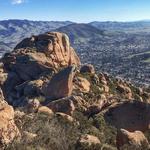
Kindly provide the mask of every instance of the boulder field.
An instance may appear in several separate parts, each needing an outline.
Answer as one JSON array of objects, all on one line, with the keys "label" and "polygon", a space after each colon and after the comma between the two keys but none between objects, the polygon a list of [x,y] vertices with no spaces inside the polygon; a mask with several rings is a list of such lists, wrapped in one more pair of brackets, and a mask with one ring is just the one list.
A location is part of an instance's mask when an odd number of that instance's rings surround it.
[{"label": "boulder field", "polygon": [[101,72],[97,73],[91,64],[82,64],[74,49],[70,45],[69,39],[67,35],[63,33],[53,32],[47,32],[47,33],[25,39],[16,46],[13,51],[4,55],[0,61],[0,149],[16,149],[22,145],[22,149],[37,148],[62,150],[87,149],[99,150],[100,149],[108,149],[112,150],[117,148],[120,149],[125,146],[134,146],[141,148],[145,142],[148,148],[149,146],[149,142],[146,136],[150,126],[150,94],[148,90],[143,88],[134,86],[133,84],[120,78],[115,78],[107,73]]}]

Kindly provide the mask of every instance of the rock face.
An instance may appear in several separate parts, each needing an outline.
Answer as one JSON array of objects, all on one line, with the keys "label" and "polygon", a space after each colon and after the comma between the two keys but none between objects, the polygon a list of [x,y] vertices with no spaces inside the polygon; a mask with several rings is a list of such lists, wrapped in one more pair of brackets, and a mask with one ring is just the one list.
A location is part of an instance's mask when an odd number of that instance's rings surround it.
[{"label": "rock face", "polygon": [[117,137],[117,141],[116,139],[117,143],[117,146],[119,150],[123,145],[128,144],[129,144],[138,148],[146,147],[147,145],[147,148],[149,144],[148,141],[145,136],[141,131],[138,131],[130,132],[124,129],[122,129],[118,132]]},{"label": "rock face", "polygon": [[5,103],[1,103],[0,106],[0,148],[1,148],[5,145],[10,144],[8,143],[12,142],[15,137],[19,136],[19,131],[14,122],[14,111],[12,107]]},{"label": "rock face", "polygon": [[73,80],[75,73],[75,67],[71,66],[69,67],[68,67],[62,70],[53,76],[49,83],[46,85],[43,91],[44,91],[45,96],[49,97],[51,99],[57,99],[65,97],[71,96],[73,88]]},{"label": "rock face", "polygon": [[[69,39],[67,35],[65,34],[60,33],[56,32],[48,32],[48,33],[37,36],[33,36],[22,41],[22,42],[17,45],[15,49],[25,48],[30,47],[35,47],[39,53],[40,55],[38,55],[38,52],[37,55],[32,54],[34,60],[34,58],[41,61],[41,62],[46,64],[47,66],[55,68],[62,67],[75,64],[76,65],[80,65],[80,61],[74,50],[70,45]],[[40,57],[41,54],[42,56],[44,52],[45,56],[46,57],[41,57],[43,59],[40,59]]]},{"label": "rock face", "polygon": [[44,72],[50,72],[54,70],[47,65],[46,64],[46,58],[45,54],[42,53],[38,54],[40,53],[32,50],[34,49],[30,50],[33,52],[29,52],[27,49],[29,48],[23,49],[18,49],[13,51],[9,54],[5,55],[3,59],[4,65],[7,70],[7,71],[12,72],[18,75],[17,79],[18,78],[23,81],[32,80],[39,78],[40,75]]},{"label": "rock face", "polygon": [[[70,46],[69,39],[66,34],[55,32],[50,32],[37,36],[33,36],[24,40],[18,44],[12,52],[6,54],[0,61],[0,84],[3,88],[4,95],[8,102],[13,105],[16,106],[21,103],[24,105],[26,104],[25,96],[26,97],[38,96],[41,94],[41,87],[46,77],[50,76],[65,67],[69,67],[68,69],[57,74],[53,78],[48,86],[48,89],[45,96],[50,96],[54,98],[61,98],[65,96],[69,96],[72,91],[72,87],[71,83],[73,78],[73,69],[72,65],[76,66],[80,65],[80,60],[76,54],[73,48]],[[55,83],[55,87],[51,88]],[[64,91],[60,90],[64,87]],[[15,98],[16,102],[13,102]]]},{"label": "rock face", "polygon": [[124,101],[126,102],[122,102],[115,105],[110,108],[109,109],[105,114],[106,121],[110,122],[112,125],[119,129],[122,128],[132,132],[137,130],[139,131],[143,131],[143,132],[149,129],[150,123],[150,115],[149,117],[150,111],[150,105],[146,103],[138,102],[140,101],[134,101],[130,102]]}]

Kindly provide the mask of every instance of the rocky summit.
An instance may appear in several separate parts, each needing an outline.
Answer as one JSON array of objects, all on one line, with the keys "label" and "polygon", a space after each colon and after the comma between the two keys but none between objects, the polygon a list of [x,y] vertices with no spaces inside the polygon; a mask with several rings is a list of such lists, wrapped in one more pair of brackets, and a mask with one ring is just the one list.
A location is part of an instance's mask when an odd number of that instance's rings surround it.
[{"label": "rocky summit", "polygon": [[22,41],[15,47],[13,51],[4,55],[0,61],[0,149],[13,150],[23,149],[60,150],[135,150],[146,150],[150,149],[149,141],[150,137],[150,93],[149,89],[142,87],[138,87],[129,82],[117,77],[113,77],[105,72],[96,72],[94,66],[91,64],[81,64],[80,60],[75,51],[70,45],[69,39],[66,34],[55,32],[47,32],[47,33],[27,38]]}]

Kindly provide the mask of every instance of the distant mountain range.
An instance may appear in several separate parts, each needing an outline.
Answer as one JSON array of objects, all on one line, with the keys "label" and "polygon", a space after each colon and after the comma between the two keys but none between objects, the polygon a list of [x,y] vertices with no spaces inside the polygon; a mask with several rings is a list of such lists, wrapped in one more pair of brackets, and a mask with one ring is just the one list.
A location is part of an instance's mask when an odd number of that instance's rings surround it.
[{"label": "distant mountain range", "polygon": [[91,25],[99,29],[107,30],[112,31],[117,31],[134,33],[145,32],[150,32],[150,20],[145,20],[143,21],[127,22],[110,22],[112,21],[104,22],[99,22],[97,21],[89,23]]},{"label": "distant mountain range", "polygon": [[68,21],[39,21],[19,20],[2,20],[4,21],[0,21],[0,53],[2,53],[2,51],[9,51],[19,42],[26,37],[28,37],[32,35],[38,34],[58,29],[58,31],[64,32],[68,34],[73,42],[75,38],[76,39],[79,38],[84,41],[84,40],[93,37],[91,38],[96,38],[103,35],[103,32],[106,30],[108,32],[119,32],[133,33],[146,32],[150,32],[150,21],[146,21],[128,22],[97,22],[97,21],[86,24],[78,24]]},{"label": "distant mountain range", "polygon": [[19,20],[3,20],[5,21],[0,21],[0,53],[2,53],[4,51],[9,51],[13,49],[17,43],[21,41],[23,39],[27,37],[30,37],[33,33],[33,35],[42,33],[53,30],[57,28],[71,24],[73,23],[68,21],[63,22],[53,21],[37,21]]}]

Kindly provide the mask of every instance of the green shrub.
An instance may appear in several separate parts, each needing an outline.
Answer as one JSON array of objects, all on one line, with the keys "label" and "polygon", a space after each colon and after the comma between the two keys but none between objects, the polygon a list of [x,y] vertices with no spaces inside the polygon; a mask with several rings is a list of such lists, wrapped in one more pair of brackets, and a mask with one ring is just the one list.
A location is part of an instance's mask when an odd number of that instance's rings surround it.
[{"label": "green shrub", "polygon": [[58,119],[59,118],[55,116],[53,117],[49,117],[46,115],[36,114],[32,114],[30,115],[26,115],[20,120],[20,124],[18,123],[21,133],[23,133],[23,131],[26,131],[37,135],[32,142],[24,142],[29,140],[25,139],[22,138],[21,141],[15,141],[6,149],[11,150],[11,149],[15,150],[20,150],[18,149],[19,147],[22,149],[37,150],[41,149],[42,150],[74,150],[76,142],[79,136],[79,132],[77,126],[73,124],[68,123],[64,120]]},{"label": "green shrub", "polygon": [[117,133],[116,128],[113,127],[107,123],[105,121],[103,114],[99,114],[95,116],[93,120],[93,124],[96,128],[100,129],[99,130],[102,135],[102,136],[101,138],[103,143],[106,143],[110,145],[116,146],[116,137]]}]

